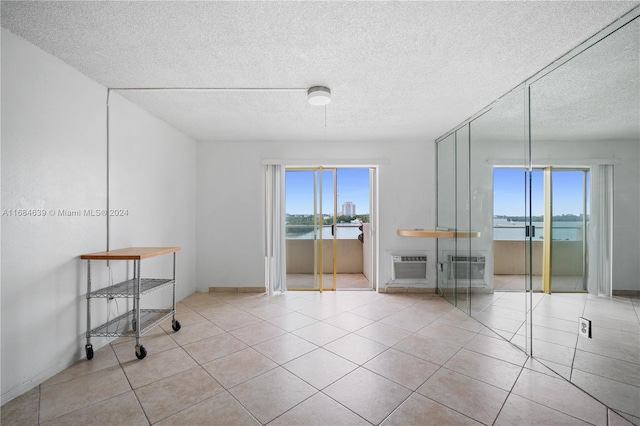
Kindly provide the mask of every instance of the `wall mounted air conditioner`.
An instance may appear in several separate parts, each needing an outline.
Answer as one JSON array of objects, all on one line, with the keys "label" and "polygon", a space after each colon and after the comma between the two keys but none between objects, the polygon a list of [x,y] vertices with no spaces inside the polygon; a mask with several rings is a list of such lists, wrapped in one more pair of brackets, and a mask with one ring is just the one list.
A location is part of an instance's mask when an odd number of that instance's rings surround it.
[{"label": "wall mounted air conditioner", "polygon": [[471,282],[484,283],[485,281],[485,256],[463,256],[449,255],[449,280],[470,280]]},{"label": "wall mounted air conditioner", "polygon": [[423,254],[399,255],[395,254],[391,256],[392,260],[392,281],[395,282],[410,281],[414,282],[419,281],[428,281],[427,270],[427,256]]}]

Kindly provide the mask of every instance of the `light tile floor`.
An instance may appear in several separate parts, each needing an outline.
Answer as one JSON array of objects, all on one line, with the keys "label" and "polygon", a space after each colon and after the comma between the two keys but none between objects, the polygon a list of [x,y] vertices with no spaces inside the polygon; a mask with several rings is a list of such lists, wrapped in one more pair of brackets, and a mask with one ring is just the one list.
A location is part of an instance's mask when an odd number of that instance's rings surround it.
[{"label": "light tile floor", "polygon": [[[533,323],[532,329],[528,330],[525,321],[526,305],[524,292],[496,292],[492,294],[471,294],[471,304],[474,317],[510,342],[520,347],[526,347],[525,333],[533,332],[533,353],[537,360],[543,363],[623,415],[635,424],[640,424],[640,298],[616,296],[609,298],[603,298],[583,293],[555,293],[551,294],[533,293],[531,302]],[[592,325],[592,339],[578,337],[578,317],[590,318]]]},{"label": "light tile floor", "polygon": [[82,360],[2,407],[2,425],[211,425],[215,424],[234,425],[368,425],[465,425],[469,424],[504,425],[625,425],[629,422],[474,320],[435,295],[382,294],[371,291],[346,291],[342,292],[289,292],[283,295],[196,293],[178,303],[178,316],[183,328],[174,334],[168,321],[141,339],[149,354],[142,360],[135,359],[133,340],[121,338],[98,350],[91,361]]},{"label": "light tile floor", "polygon": [[[529,286],[528,277],[523,275],[494,275],[494,291],[522,291],[522,289]],[[584,290],[584,281],[582,276],[554,276],[552,285],[553,287],[553,291],[559,292],[566,291],[580,291]],[[531,286],[534,291],[542,291],[542,275],[534,275],[531,279]]]}]

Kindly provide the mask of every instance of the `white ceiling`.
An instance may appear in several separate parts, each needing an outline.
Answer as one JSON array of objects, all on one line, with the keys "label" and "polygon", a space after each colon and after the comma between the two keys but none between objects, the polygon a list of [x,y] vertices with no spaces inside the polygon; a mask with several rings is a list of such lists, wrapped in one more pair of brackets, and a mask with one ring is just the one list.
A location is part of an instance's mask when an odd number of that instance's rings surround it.
[{"label": "white ceiling", "polygon": [[606,141],[609,145],[614,142],[640,141],[640,18],[637,18],[591,46],[560,66],[537,78],[529,84],[529,115],[525,113],[525,88],[521,86],[496,102],[491,109],[471,122],[473,142],[495,143],[524,141],[530,135],[525,135],[525,120],[527,116],[531,127],[531,141],[534,146],[541,141],[555,142]]},{"label": "white ceiling", "polygon": [[[2,1],[2,26],[52,54],[109,88],[183,87],[301,89],[296,91],[122,92],[124,96],[199,141],[279,140],[286,141],[362,141],[433,140],[499,97],[640,3],[636,1],[588,2],[184,2]],[[333,101],[326,107],[313,107],[306,103],[306,88],[322,84],[332,89]]]}]

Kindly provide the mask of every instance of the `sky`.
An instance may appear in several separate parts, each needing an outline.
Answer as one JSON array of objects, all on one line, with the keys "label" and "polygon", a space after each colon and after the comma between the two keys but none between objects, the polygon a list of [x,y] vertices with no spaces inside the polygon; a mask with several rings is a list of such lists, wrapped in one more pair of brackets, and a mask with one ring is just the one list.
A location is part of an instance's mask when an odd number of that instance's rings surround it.
[{"label": "sky", "polygon": [[[494,215],[519,216],[525,216],[525,189],[526,181],[524,169],[494,168]],[[571,214],[580,215],[583,211],[583,171],[558,171],[552,172],[553,192],[553,215]],[[543,170],[534,170],[531,177],[532,203],[532,216],[543,216]],[[587,187],[587,194],[590,192]]]},{"label": "sky", "polygon": [[[339,168],[337,172],[338,202],[338,214],[342,213],[342,203],[350,201],[356,205],[356,214],[369,214],[369,168],[357,168],[353,169]],[[287,171],[285,184],[286,200],[286,214],[313,214],[313,171]],[[323,174],[323,213],[333,213],[333,170],[324,170]]]},{"label": "sky", "polygon": [[[525,216],[525,201],[526,175],[524,169],[504,168],[494,168],[494,215]],[[580,215],[583,209],[583,173],[579,171],[553,171],[553,215],[571,214]],[[356,214],[367,214],[369,209],[369,168],[339,168],[337,172],[338,198],[338,213],[340,214],[344,202],[350,201],[356,204]],[[313,214],[313,171],[286,171],[286,214]],[[532,200],[532,216],[543,216],[543,170],[534,170],[531,176]],[[332,213],[333,170],[324,170],[323,175],[323,213]]]}]

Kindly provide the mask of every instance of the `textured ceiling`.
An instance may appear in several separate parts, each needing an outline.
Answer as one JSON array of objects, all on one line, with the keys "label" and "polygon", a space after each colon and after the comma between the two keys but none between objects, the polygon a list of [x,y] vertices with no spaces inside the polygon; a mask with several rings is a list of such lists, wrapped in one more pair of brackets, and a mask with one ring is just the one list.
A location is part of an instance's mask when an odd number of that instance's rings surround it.
[{"label": "textured ceiling", "polygon": [[[621,142],[640,141],[640,18],[636,18],[620,29],[609,35],[562,65],[534,81],[530,85],[530,117],[532,142],[593,141]],[[522,141],[525,137],[525,90],[519,88],[496,102],[491,109],[471,122],[471,131],[474,141],[489,143],[505,141]]]},{"label": "textured ceiling", "polygon": [[[213,2],[70,2],[2,1],[2,25],[108,87],[300,88],[296,91],[150,92],[123,92],[123,96],[195,138],[204,141],[281,140],[311,141],[318,140],[359,141],[434,140],[640,3],[636,2]],[[322,84],[332,89],[333,100],[326,108],[307,105],[305,88]]]}]

